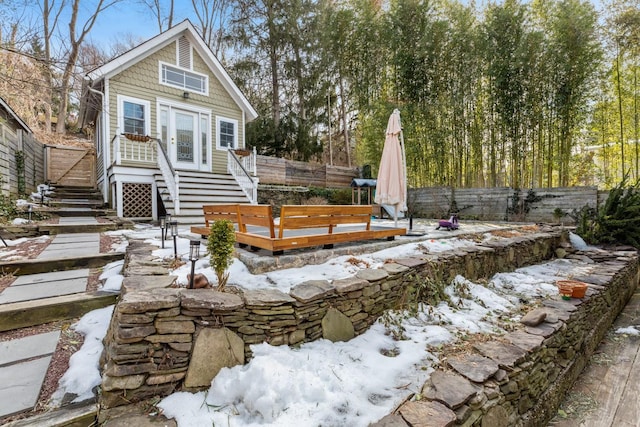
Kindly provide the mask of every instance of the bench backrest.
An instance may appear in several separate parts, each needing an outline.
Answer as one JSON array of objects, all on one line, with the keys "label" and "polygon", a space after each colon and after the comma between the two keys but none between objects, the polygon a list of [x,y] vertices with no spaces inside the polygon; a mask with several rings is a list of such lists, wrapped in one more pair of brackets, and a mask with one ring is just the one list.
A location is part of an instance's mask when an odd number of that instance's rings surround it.
[{"label": "bench backrest", "polygon": [[335,226],[339,224],[366,224],[366,230],[370,230],[371,216],[373,212],[373,206],[369,205],[282,205],[281,210],[279,232],[279,237],[282,238],[286,229],[320,228],[324,227],[328,227],[328,233],[332,233]]},{"label": "bench backrest", "polygon": [[246,226],[249,225],[265,227],[269,230],[271,238],[275,238],[275,231],[274,227],[272,205],[250,205],[239,205],[237,217],[238,227],[238,231],[245,233],[247,232]]},{"label": "bench backrest", "polygon": [[220,220],[228,220],[235,224],[238,222],[238,204],[226,204],[222,205],[204,205],[202,207],[205,220],[205,224],[208,229],[213,225],[213,222]]}]

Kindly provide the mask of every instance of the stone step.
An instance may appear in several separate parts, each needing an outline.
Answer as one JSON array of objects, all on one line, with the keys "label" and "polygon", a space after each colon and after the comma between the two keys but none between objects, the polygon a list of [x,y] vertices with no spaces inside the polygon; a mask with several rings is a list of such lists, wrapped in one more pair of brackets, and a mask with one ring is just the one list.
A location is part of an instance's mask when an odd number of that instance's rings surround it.
[{"label": "stone step", "polygon": [[0,262],[0,271],[13,274],[17,276],[58,271],[71,270],[81,268],[92,268],[101,267],[111,262],[124,259],[124,253],[116,252],[109,253],[61,258],[39,259],[20,260],[16,261]]},{"label": "stone step", "polygon": [[65,192],[52,191],[47,194],[48,199],[81,199],[98,200],[102,200],[102,194],[99,192],[71,192],[63,191]]},{"label": "stone step", "polygon": [[76,224],[42,224],[38,227],[41,234],[50,234],[48,235],[71,233],[98,233],[108,231],[113,231],[119,229],[118,224],[112,223],[83,224],[80,223]]},{"label": "stone step", "polygon": [[0,331],[8,331],[52,322],[80,317],[90,311],[108,306],[115,303],[118,293],[96,292],[89,293],[85,292],[41,299],[4,304],[0,304]]},{"label": "stone step", "polygon": [[105,205],[102,199],[98,200],[78,199],[54,199],[46,202],[47,205],[54,208],[68,208],[72,207],[91,208],[101,208]]},{"label": "stone step", "polygon": [[[4,427],[75,427],[95,425],[97,416],[97,409],[95,404],[89,404],[89,405],[66,407],[44,413],[31,417],[7,423]],[[137,424],[129,424],[134,426]]]},{"label": "stone step", "polygon": [[58,216],[63,217],[97,217],[116,216],[117,214],[115,210],[109,209],[96,209],[85,207],[62,207],[56,209],[55,212]]}]

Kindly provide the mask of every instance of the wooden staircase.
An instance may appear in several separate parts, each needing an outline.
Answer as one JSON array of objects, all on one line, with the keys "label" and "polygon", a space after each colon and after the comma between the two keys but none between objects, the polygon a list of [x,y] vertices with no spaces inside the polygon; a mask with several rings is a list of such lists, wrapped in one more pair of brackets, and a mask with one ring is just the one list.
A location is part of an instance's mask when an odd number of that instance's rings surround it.
[{"label": "wooden staircase", "polygon": [[158,171],[154,176],[158,191],[166,212],[171,213],[173,218],[178,220],[180,226],[203,225],[204,221],[202,206],[210,204],[224,204],[235,203],[246,204],[251,203],[231,174],[217,174],[204,172],[184,171],[179,171],[180,181],[179,197],[180,201],[180,211],[179,215],[174,215],[175,206],[171,198],[162,174]]},{"label": "wooden staircase", "polygon": [[58,185],[51,185],[51,190],[47,193],[45,202],[49,206],[55,209],[57,215],[62,216],[115,216],[115,211],[106,208],[104,203],[102,194],[99,190],[85,187],[66,186]]}]

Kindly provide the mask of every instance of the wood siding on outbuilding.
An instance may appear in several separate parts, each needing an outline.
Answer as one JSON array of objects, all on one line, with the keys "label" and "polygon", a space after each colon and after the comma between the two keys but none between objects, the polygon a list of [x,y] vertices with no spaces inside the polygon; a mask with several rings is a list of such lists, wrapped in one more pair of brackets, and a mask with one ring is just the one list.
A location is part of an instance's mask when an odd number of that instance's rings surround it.
[{"label": "wood siding on outbuilding", "polygon": [[16,157],[16,153],[21,151],[24,156],[24,170],[23,174],[25,185],[25,193],[35,192],[38,184],[44,183],[44,164],[43,145],[30,134],[16,128],[13,124],[13,120],[8,120],[4,117],[0,117],[0,191],[3,195],[7,196],[11,195],[18,196],[18,174]]}]

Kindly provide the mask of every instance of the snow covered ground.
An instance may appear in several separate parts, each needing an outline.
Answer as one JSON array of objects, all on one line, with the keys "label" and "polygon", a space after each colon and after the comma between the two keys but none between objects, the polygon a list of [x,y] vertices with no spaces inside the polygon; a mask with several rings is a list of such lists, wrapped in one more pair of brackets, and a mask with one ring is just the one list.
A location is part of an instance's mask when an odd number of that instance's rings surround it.
[{"label": "snow covered ground", "polygon": [[[519,321],[518,309],[523,301],[534,303],[538,299],[558,293],[554,280],[578,274],[588,274],[595,266],[577,260],[559,259],[507,273],[498,273],[486,283],[474,283],[459,275],[445,290],[451,301],[432,306],[422,306],[417,313],[389,312],[365,333],[347,342],[320,340],[295,347],[269,345],[265,343],[252,346],[254,358],[246,365],[223,369],[214,379],[209,390],[197,393],[177,392],[163,399],[158,406],[166,416],[175,418],[180,426],[260,426],[335,425],[366,426],[389,413],[410,393],[417,393],[438,362],[437,351],[443,344],[455,342],[460,336],[476,333],[503,334],[505,324]],[[352,257],[338,257],[326,263],[254,275],[237,259],[231,268],[231,284],[241,284],[245,288],[275,287],[285,292],[297,284],[312,279],[336,279],[351,276],[361,267],[378,268],[386,259],[424,253],[425,247],[432,253],[477,244],[470,240],[453,238],[444,240],[428,239],[357,257],[359,264],[354,264]],[[99,383],[98,362],[102,350],[101,344],[113,307],[86,314],[75,328],[85,335],[85,344],[73,358],[56,394],[60,396],[69,391],[84,397]],[[116,290],[120,287],[119,265],[115,263],[103,269],[104,289]],[[158,229],[140,228],[132,232],[118,231],[160,245]],[[195,266],[214,283],[215,275],[203,258]],[[173,257],[172,241],[167,241],[168,247],[153,252],[158,258]],[[188,253],[189,240],[179,238],[177,248],[182,257]],[[188,264],[174,271],[181,283],[186,283]],[[488,240],[497,238],[488,234],[483,237]]]}]

